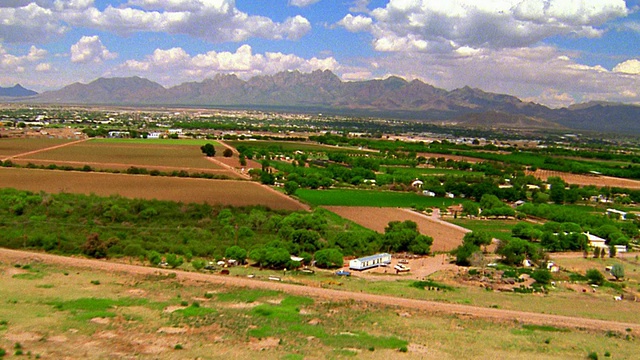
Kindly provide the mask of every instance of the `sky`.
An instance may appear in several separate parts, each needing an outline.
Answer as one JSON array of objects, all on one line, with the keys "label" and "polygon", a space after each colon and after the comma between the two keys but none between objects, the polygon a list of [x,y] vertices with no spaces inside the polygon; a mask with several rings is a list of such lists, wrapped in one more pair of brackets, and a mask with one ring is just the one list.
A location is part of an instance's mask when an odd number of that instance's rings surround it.
[{"label": "sky", "polygon": [[468,86],[491,92],[508,94],[552,107],[562,107],[595,100],[640,104],[640,0],[235,0],[0,0],[0,87],[18,84],[39,92],[59,89],[74,82],[88,83],[100,77],[143,77],[168,87],[191,81],[201,81],[219,74],[235,74],[243,79],[285,71],[331,70],[344,81],[379,79],[394,75],[410,80],[416,79],[447,90]]}]

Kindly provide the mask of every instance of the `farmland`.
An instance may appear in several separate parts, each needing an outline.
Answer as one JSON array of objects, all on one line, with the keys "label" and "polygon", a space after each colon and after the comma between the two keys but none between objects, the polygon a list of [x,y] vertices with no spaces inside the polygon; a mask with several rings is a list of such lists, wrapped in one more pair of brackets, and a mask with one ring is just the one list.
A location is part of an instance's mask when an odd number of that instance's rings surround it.
[{"label": "farmland", "polygon": [[296,196],[314,206],[360,206],[383,207],[427,207],[448,206],[459,202],[454,199],[432,198],[415,193],[385,191],[365,190],[332,189],[328,190],[313,190],[301,189],[296,192]]},{"label": "farmland", "polygon": [[427,216],[403,209],[393,208],[367,207],[341,206],[326,206],[327,209],[341,216],[367,228],[383,233],[387,224],[392,221],[404,221],[409,220],[417,223],[420,233],[432,237],[434,241],[431,247],[432,251],[441,252],[450,251],[462,244],[462,238],[467,231],[465,229],[443,222],[437,220]]},{"label": "farmland", "polygon": [[72,140],[60,139],[41,138],[26,139],[22,138],[5,138],[0,141],[0,159],[5,159],[19,154],[31,152],[48,148],[69,143]]},{"label": "farmland", "polygon": [[106,196],[117,195],[132,198],[167,200],[186,203],[190,202],[238,206],[267,205],[273,209],[300,210],[307,208],[296,201],[253,182],[244,181],[157,177],[138,175],[99,173],[68,172],[45,170],[14,168],[0,168],[0,187],[13,188],[38,192],[42,191],[54,193],[67,192]]},{"label": "farmland", "polygon": [[204,157],[201,152],[197,143],[178,140],[127,140],[115,139],[113,140],[91,140],[84,142],[56,148],[14,157],[11,161],[21,164],[33,163],[46,165],[55,164],[60,166],[69,165],[80,167],[84,165],[89,165],[96,169],[114,169],[121,170],[133,166],[142,168],[166,170],[179,170],[220,173],[224,173],[233,176],[233,172],[223,171],[222,167]]}]

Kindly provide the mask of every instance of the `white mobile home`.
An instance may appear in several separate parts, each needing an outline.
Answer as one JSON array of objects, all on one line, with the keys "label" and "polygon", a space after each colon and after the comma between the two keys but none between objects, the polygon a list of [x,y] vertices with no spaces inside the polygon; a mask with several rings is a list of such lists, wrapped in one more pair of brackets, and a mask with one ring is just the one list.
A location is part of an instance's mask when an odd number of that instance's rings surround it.
[{"label": "white mobile home", "polygon": [[360,258],[349,261],[349,268],[353,270],[363,270],[375,267],[389,265],[391,262],[391,254],[385,253],[381,253],[379,254],[373,255]]}]

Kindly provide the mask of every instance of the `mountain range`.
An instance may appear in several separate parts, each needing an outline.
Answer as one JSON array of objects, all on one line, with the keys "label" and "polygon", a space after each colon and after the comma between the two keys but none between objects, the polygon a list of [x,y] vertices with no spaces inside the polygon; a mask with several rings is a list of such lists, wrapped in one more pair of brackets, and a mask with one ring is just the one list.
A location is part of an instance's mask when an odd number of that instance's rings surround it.
[{"label": "mountain range", "polygon": [[600,102],[587,103],[560,109],[552,109],[536,103],[523,101],[514,96],[486,92],[475,88],[465,87],[448,91],[417,80],[410,81],[394,76],[381,80],[345,82],[328,70],[309,72],[290,71],[243,80],[234,75],[218,75],[200,82],[189,82],[167,88],[159,84],[140,77],[115,78],[100,78],[87,84],[75,83],[58,90],[30,96],[21,100],[37,103],[127,105],[148,106],[218,106],[278,109],[294,111],[334,113],[393,118],[401,118],[471,127],[531,129],[567,129],[640,134],[640,106]]},{"label": "mountain range", "polygon": [[16,86],[10,87],[0,87],[0,97],[21,97],[37,95],[38,93],[34,91],[27,89],[23,87],[19,84],[14,85]]}]

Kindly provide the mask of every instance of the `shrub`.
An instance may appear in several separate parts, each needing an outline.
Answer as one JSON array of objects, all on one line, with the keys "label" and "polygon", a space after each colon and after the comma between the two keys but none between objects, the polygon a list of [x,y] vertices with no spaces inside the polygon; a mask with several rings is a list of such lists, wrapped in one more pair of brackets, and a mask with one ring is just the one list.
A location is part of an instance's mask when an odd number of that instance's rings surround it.
[{"label": "shrub", "polygon": [[404,353],[408,352],[408,350],[407,346],[403,346],[399,348],[399,351]]},{"label": "shrub", "polygon": [[590,352],[587,356],[588,359],[591,360],[598,360],[598,356],[596,352]]},{"label": "shrub", "polygon": [[623,266],[619,264],[615,264],[614,266],[613,264],[611,271],[610,270],[611,275],[615,277],[617,281],[618,280],[619,280],[625,276],[624,269],[624,267]]},{"label": "shrub", "polygon": [[183,348],[184,347],[180,344],[176,344],[174,347],[175,350],[182,350]]},{"label": "shrub", "polygon": [[588,269],[585,275],[587,279],[590,284],[601,285],[605,282],[605,278],[603,274],[599,271],[596,269]]},{"label": "shrub", "polygon": [[6,354],[6,350],[2,348],[0,348],[0,357],[4,357]]}]

